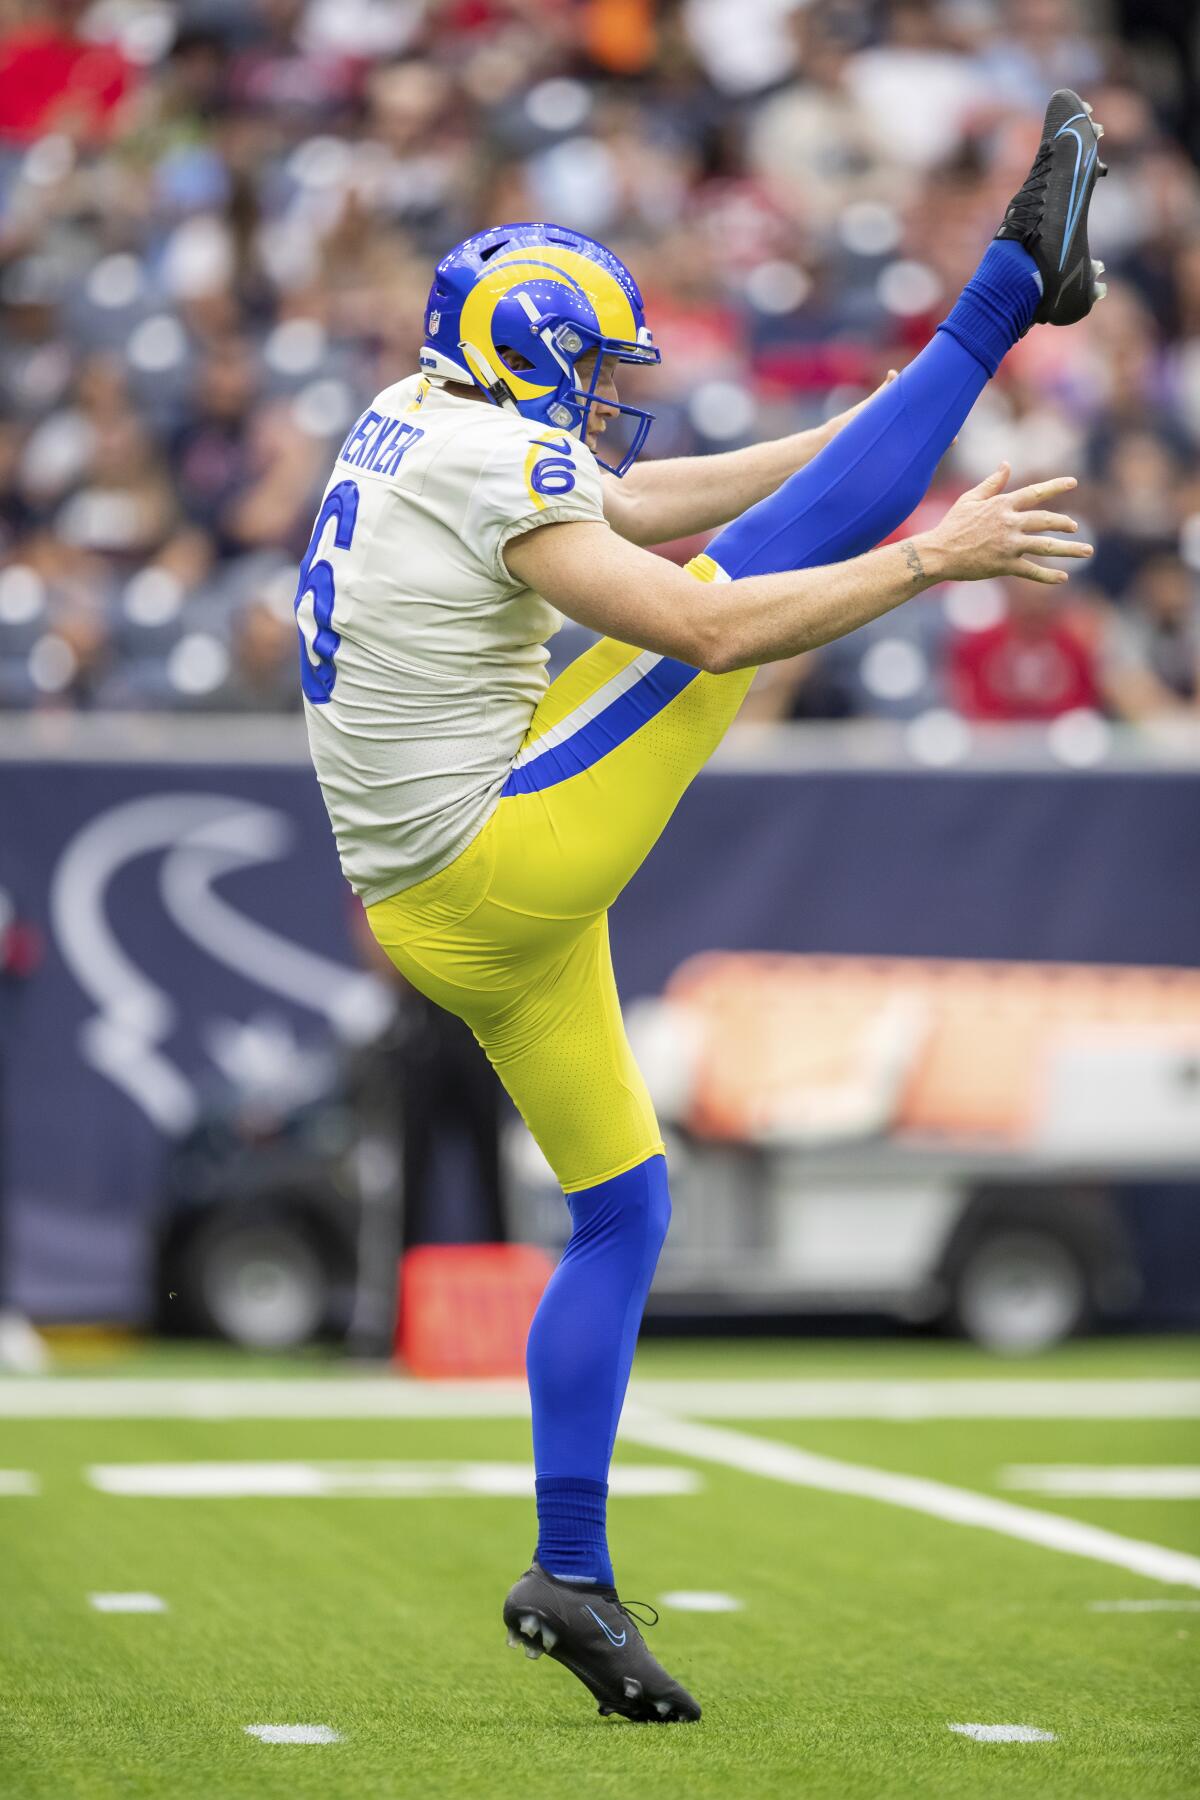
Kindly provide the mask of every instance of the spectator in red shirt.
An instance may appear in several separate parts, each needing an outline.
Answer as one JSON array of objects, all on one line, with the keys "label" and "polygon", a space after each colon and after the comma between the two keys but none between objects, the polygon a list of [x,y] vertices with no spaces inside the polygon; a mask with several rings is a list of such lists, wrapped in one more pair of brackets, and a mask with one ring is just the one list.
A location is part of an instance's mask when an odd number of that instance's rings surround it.
[{"label": "spectator in red shirt", "polygon": [[80,0],[53,0],[49,3],[27,9],[27,20],[0,39],[0,140],[26,144],[51,131],[64,131],[83,140],[103,138],[132,82],[133,70],[113,45],[85,41],[76,35],[75,27],[83,7]]},{"label": "spectator in red shirt", "polygon": [[1006,614],[1000,622],[984,630],[961,632],[951,641],[948,663],[949,694],[958,710],[967,718],[983,721],[1044,721],[1076,709],[1099,707],[1099,692],[1093,652],[1074,625],[1055,587],[1030,581],[1012,581],[1006,585]]}]

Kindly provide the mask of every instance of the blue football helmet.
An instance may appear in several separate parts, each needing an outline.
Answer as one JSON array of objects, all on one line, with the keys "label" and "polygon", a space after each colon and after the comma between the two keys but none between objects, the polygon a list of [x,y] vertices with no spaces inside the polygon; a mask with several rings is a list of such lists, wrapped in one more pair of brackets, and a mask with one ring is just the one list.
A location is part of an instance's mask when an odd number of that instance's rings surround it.
[{"label": "blue football helmet", "polygon": [[[626,363],[657,364],[661,358],[646,324],[642,296],[629,270],[612,252],[586,235],[548,223],[517,223],[497,227],[464,240],[438,263],[426,310],[421,368],[431,376],[473,384],[498,405],[511,405],[525,417],[584,439],[605,355]],[[626,473],[645,443],[654,415],[632,406],[605,401],[634,422],[632,441],[617,465],[596,459],[618,476]],[[577,360],[593,348],[598,354],[587,386],[581,386],[574,373]]]}]

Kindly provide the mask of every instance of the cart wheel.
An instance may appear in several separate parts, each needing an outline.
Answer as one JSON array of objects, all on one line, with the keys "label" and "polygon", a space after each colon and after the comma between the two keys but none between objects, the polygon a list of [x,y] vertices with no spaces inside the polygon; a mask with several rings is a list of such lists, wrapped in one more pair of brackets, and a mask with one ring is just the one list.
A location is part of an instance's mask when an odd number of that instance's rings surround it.
[{"label": "cart wheel", "polygon": [[952,1293],[953,1321],[964,1334],[991,1350],[1010,1355],[1032,1354],[1059,1342],[1084,1328],[1091,1311],[1089,1271],[1079,1249],[1052,1231],[996,1226],[981,1232],[963,1256],[956,1271]]},{"label": "cart wheel", "polygon": [[203,1323],[219,1335],[248,1349],[275,1350],[299,1346],[318,1336],[328,1319],[332,1298],[330,1280],[305,1223],[291,1215],[248,1220],[218,1220],[201,1233],[192,1248],[190,1276],[197,1310]]}]

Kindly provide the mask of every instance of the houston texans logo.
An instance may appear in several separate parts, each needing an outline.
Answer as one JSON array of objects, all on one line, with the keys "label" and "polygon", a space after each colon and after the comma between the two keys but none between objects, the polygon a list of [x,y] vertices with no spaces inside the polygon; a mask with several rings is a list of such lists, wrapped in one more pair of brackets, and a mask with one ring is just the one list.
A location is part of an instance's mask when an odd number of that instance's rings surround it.
[{"label": "houston texans logo", "polygon": [[[177,1024],[177,1009],[171,997],[144,973],[118,938],[107,913],[106,894],[119,871],[136,858],[162,852],[157,886],[166,912],[194,945],[256,986],[323,1016],[340,1035],[365,1035],[387,1019],[392,1001],[384,982],[298,944],[238,910],[214,890],[216,880],[231,871],[282,858],[292,847],[296,828],[286,814],[273,808],[218,793],[167,792],[133,800],[101,813],[72,838],[56,865],[50,892],[50,925],[65,962],[97,1010],[80,1026],[78,1046],[83,1059],[125,1093],[162,1132],[173,1135],[187,1130],[197,1115],[197,1096],[192,1081],[161,1048]],[[212,1042],[228,1039],[232,1021],[210,1020]]]}]

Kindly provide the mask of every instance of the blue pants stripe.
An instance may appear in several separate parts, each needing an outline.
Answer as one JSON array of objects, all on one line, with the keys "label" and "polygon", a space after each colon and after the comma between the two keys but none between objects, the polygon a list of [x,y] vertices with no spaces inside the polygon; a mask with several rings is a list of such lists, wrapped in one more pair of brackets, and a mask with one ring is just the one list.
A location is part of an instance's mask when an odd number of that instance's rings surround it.
[{"label": "blue pants stripe", "polygon": [[563,743],[542,751],[521,767],[513,769],[502,791],[503,796],[541,791],[580,774],[624,743],[688,687],[700,671],[673,659],[664,657],[644,676]]}]

